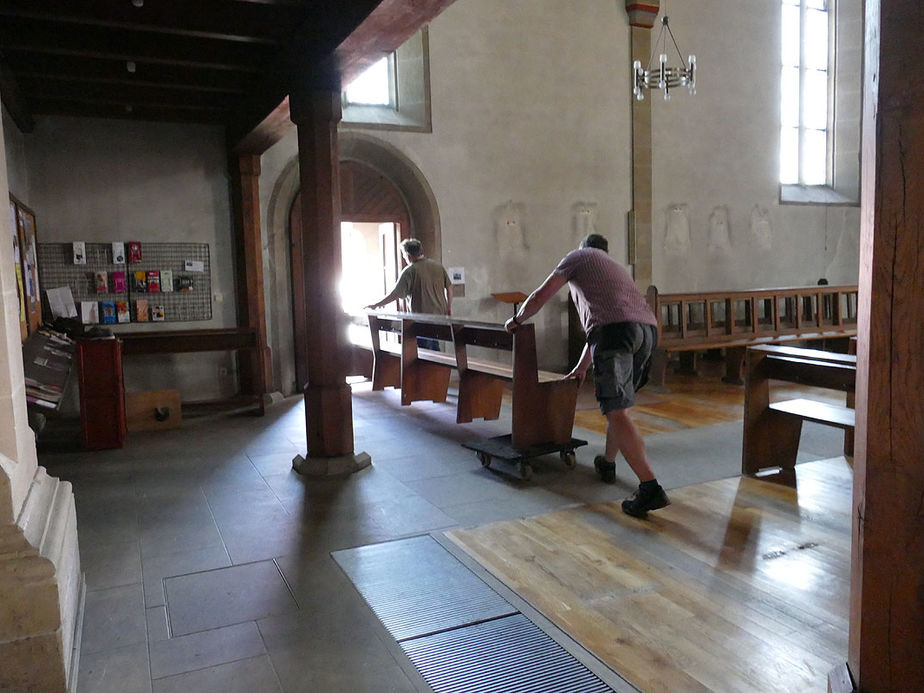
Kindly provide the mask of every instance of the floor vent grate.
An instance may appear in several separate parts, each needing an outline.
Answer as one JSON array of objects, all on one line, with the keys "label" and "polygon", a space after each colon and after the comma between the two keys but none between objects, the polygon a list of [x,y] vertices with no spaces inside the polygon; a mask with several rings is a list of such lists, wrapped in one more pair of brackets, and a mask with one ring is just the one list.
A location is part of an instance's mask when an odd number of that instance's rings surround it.
[{"label": "floor vent grate", "polygon": [[520,613],[504,618],[402,642],[401,646],[428,684],[438,693],[485,693],[502,692],[561,693],[595,693],[613,690]]},{"label": "floor vent grate", "polygon": [[422,676],[437,693],[546,693],[593,693],[612,690],[558,643],[528,619],[431,537],[425,536],[334,552],[333,556],[385,627],[400,645]]}]

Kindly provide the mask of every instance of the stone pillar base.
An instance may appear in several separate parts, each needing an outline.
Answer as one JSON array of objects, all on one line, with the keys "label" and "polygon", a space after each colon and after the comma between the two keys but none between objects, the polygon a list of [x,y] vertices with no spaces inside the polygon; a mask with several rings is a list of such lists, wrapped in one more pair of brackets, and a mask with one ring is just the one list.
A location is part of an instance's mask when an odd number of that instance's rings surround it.
[{"label": "stone pillar base", "polygon": [[371,456],[364,452],[334,457],[304,457],[298,454],[292,461],[293,470],[301,475],[315,477],[340,476],[354,473],[371,465]]},{"label": "stone pillar base", "polygon": [[73,689],[76,683],[84,587],[79,558],[75,504],[71,484],[49,476],[44,467],[37,467],[21,511],[14,524],[0,524],[0,691],[37,691],[62,692]]}]

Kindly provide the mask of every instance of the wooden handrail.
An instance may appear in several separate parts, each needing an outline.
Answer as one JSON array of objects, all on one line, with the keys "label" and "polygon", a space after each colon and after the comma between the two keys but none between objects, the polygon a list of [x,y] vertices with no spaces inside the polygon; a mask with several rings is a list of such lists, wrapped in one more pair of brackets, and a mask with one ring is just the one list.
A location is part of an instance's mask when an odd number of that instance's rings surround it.
[{"label": "wooden handrail", "polygon": [[658,320],[660,348],[700,346],[706,348],[749,339],[824,332],[855,334],[858,286],[854,285],[833,286],[819,285],[807,287],[765,288],[745,291],[661,293],[653,286],[649,287],[647,299]]}]

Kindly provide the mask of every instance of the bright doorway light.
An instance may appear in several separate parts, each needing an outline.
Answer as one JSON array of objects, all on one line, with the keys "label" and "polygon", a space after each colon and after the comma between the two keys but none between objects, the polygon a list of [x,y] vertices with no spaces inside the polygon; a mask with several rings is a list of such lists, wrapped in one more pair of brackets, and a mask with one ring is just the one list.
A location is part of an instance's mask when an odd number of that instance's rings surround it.
[{"label": "bright doorway light", "polygon": [[349,85],[344,90],[345,101],[350,104],[367,105],[394,106],[391,70],[392,60],[387,56],[378,61],[371,66]]},{"label": "bright doorway light", "polygon": [[341,226],[342,274],[340,284],[341,303],[345,313],[361,313],[365,306],[380,298],[391,289],[397,276],[397,269],[393,258],[394,250],[388,251],[387,245],[394,247],[396,230],[396,224],[390,222],[384,223],[372,223],[343,221]]}]

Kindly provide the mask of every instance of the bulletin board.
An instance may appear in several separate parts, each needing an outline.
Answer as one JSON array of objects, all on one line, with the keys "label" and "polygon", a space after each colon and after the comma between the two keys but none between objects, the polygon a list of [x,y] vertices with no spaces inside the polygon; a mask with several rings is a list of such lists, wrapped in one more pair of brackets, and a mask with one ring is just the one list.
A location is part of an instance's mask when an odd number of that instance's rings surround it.
[{"label": "bulletin board", "polygon": [[23,280],[21,248],[18,219],[18,207],[16,201],[11,197],[9,204],[10,208],[10,225],[13,247],[13,256],[16,282],[21,341],[25,341],[29,333],[29,325],[25,299],[25,288]]},{"label": "bulletin board", "polygon": [[11,195],[10,202],[11,225],[15,219],[14,253],[18,253],[18,263],[17,287],[20,291],[20,313],[21,333],[31,334],[42,325],[42,305],[40,287],[40,277],[37,264],[37,244],[35,216],[33,212]]},{"label": "bulletin board", "polygon": [[[140,259],[132,262],[128,252],[129,242],[125,241],[125,263],[114,262],[112,243],[84,243],[86,264],[74,264],[74,243],[38,243],[38,258],[39,278],[45,290],[63,287],[70,288],[80,318],[82,302],[99,302],[99,324],[117,324],[155,322],[171,322],[209,320],[212,316],[209,245],[200,243],[140,243]],[[133,280],[135,273],[143,272],[147,275],[154,271],[159,278],[166,271],[172,274],[172,291],[140,291]],[[123,322],[104,322],[104,305],[126,303],[130,319]],[[114,277],[115,273],[125,273],[125,291],[116,291]],[[106,276],[106,291],[98,290],[100,273]],[[141,311],[142,302],[147,311]],[[161,319],[155,317],[159,312]]]}]

